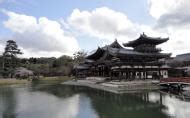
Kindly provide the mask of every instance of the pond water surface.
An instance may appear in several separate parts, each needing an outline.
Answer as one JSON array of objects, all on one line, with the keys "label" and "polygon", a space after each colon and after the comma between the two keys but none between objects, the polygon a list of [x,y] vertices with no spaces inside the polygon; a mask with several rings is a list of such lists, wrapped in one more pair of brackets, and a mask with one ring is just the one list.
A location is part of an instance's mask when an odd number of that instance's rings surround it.
[{"label": "pond water surface", "polygon": [[190,103],[187,97],[182,96],[180,97],[177,95],[167,94],[159,91],[145,92],[129,93],[120,95],[93,89],[83,87],[67,86],[59,84],[50,85],[48,84],[34,84],[30,86],[12,86],[6,86],[0,87],[0,118],[190,118]]}]

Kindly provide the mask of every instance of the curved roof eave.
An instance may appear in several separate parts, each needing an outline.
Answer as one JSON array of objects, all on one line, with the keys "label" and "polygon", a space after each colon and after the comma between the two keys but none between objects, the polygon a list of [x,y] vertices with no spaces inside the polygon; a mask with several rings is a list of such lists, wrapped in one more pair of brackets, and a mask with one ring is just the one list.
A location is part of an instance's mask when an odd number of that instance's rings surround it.
[{"label": "curved roof eave", "polygon": [[169,40],[169,38],[154,37],[148,37],[147,35],[143,34],[142,34],[138,37],[140,38],[135,39],[137,40],[130,41],[127,43],[122,44],[126,47],[134,47],[145,42],[157,45],[165,42]]},{"label": "curved roof eave", "polygon": [[93,53],[87,56],[86,59],[96,60],[103,54],[105,50],[101,49],[103,48],[98,47],[98,49]]}]

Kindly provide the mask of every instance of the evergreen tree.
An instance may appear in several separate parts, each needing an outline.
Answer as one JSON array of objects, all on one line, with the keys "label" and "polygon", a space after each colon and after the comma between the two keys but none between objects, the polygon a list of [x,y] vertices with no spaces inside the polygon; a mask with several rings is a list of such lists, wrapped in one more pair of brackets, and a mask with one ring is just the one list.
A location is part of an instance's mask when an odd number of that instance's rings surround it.
[{"label": "evergreen tree", "polygon": [[18,54],[22,54],[22,53],[18,47],[15,41],[11,40],[8,40],[6,44],[6,45],[3,55],[3,62],[4,60],[3,67],[3,75],[6,76],[12,77],[13,73],[15,69],[18,65],[18,61],[17,56]]}]

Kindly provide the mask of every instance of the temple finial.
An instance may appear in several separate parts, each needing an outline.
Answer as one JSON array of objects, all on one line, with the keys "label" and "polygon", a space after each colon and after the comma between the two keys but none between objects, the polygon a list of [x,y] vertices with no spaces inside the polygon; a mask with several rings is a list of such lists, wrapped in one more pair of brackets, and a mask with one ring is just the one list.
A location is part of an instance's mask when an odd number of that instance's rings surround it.
[{"label": "temple finial", "polygon": [[147,35],[143,32],[142,36],[147,37]]}]

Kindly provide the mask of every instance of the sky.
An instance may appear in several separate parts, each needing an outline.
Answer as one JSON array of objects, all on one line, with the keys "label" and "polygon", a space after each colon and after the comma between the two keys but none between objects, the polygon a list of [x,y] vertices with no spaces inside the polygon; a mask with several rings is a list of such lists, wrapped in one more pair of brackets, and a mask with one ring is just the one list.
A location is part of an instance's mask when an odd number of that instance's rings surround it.
[{"label": "sky", "polygon": [[0,0],[0,55],[2,54],[7,40],[15,40],[23,53],[22,57],[58,57],[64,55],[68,55],[72,56],[76,51],[82,50],[86,52],[89,52],[96,49],[99,47],[110,44],[116,39],[117,39],[120,44],[136,39],[144,32],[147,36],[156,37],[169,37],[169,41],[158,46],[162,48],[164,53],[172,53],[172,56],[184,53],[189,53],[190,49],[189,45],[190,41],[189,37],[190,33],[190,0],[47,0]]}]

